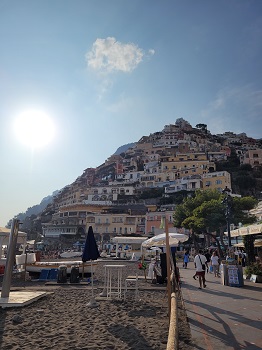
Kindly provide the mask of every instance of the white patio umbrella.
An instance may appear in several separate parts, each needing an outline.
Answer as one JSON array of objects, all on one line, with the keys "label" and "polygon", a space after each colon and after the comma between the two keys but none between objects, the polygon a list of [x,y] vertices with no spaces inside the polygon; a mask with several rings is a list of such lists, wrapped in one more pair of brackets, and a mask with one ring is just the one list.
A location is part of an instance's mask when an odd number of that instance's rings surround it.
[{"label": "white patio umbrella", "polygon": [[159,247],[153,246],[149,248],[148,251],[162,251]]},{"label": "white patio umbrella", "polygon": [[[157,235],[143,242],[141,246],[143,247],[141,248],[149,248],[153,246],[160,247],[162,247],[166,246],[166,233],[162,233],[162,234]],[[168,232],[169,238],[169,245],[172,246],[178,246],[178,244],[183,242],[187,241],[189,237],[188,236],[184,234]]]}]

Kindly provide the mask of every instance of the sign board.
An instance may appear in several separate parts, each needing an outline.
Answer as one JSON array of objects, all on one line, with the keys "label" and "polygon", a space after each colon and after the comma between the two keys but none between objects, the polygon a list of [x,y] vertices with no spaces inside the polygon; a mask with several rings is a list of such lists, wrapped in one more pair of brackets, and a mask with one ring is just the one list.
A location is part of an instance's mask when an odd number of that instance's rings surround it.
[{"label": "sign board", "polygon": [[231,284],[235,285],[239,285],[238,270],[238,268],[234,266],[229,266],[228,269],[228,281],[231,286]]}]

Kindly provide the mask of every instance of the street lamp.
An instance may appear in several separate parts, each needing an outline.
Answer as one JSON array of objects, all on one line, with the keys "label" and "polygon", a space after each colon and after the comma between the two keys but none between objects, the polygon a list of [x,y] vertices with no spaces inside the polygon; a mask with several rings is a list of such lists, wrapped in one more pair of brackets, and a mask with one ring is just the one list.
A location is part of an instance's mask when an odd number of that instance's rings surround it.
[{"label": "street lamp", "polygon": [[225,215],[227,223],[228,241],[228,246],[230,249],[231,245],[231,238],[230,227],[230,223],[232,204],[232,198],[230,194],[231,190],[226,186],[224,190],[221,192],[226,195],[225,196],[222,203],[225,204]]}]

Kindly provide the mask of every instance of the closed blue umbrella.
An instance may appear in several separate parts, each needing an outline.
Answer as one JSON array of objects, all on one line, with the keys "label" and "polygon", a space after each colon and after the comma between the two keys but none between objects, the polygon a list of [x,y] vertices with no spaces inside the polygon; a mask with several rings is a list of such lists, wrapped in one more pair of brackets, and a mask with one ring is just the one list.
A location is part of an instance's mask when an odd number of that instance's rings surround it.
[{"label": "closed blue umbrella", "polygon": [[92,226],[89,226],[88,232],[84,248],[82,257],[83,265],[83,272],[84,270],[84,262],[89,261],[91,261],[91,274],[92,292],[92,296],[91,300],[87,305],[91,307],[97,307],[98,305],[95,300],[94,298],[93,291],[93,279],[92,262],[93,260],[97,260],[100,256],[93,232]]},{"label": "closed blue umbrella", "polygon": [[84,248],[82,257],[82,261],[84,262],[92,260],[97,260],[100,256],[97,245],[97,243],[96,243],[93,231],[92,226],[89,226],[88,232]]}]

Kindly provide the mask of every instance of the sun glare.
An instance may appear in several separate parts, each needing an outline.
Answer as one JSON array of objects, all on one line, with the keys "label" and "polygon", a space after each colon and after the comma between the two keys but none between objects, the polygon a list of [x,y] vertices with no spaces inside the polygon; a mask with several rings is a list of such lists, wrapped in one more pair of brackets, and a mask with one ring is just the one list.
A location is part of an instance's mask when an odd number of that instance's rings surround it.
[{"label": "sun glare", "polygon": [[40,148],[45,146],[49,144],[52,140],[54,136],[55,131],[54,124],[52,120],[48,115],[41,111],[30,110],[24,112],[19,115],[15,121],[15,132],[18,139],[24,144],[33,148]]}]

